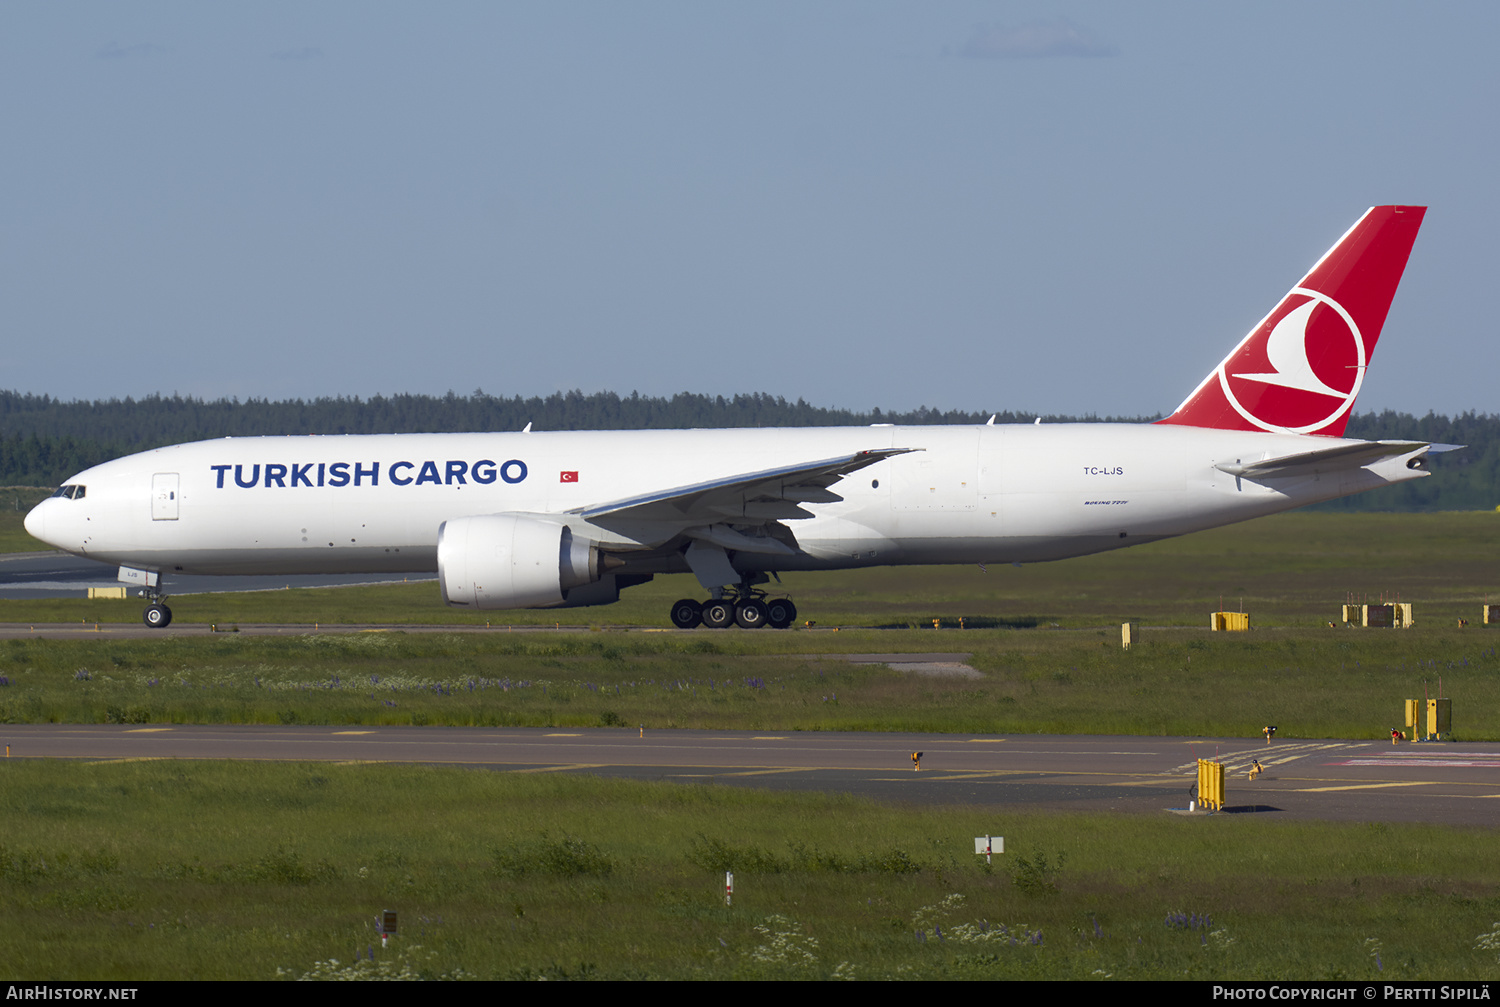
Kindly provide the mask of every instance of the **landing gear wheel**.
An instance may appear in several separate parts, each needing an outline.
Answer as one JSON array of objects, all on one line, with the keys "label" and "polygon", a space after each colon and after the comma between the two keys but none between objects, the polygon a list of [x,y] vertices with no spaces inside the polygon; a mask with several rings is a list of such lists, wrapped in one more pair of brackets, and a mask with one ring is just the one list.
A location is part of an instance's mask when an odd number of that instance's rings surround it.
[{"label": "landing gear wheel", "polygon": [[777,629],[784,629],[789,627],[795,622],[797,613],[795,606],[789,599],[778,598],[769,600],[766,604],[768,622],[771,627]]},{"label": "landing gear wheel", "polygon": [[709,600],[702,604],[700,611],[703,624],[709,628],[719,629],[726,628],[735,622],[735,608],[728,601],[720,600]]},{"label": "landing gear wheel", "polygon": [[672,605],[670,617],[674,625],[681,629],[692,629],[701,624],[702,620],[700,603],[692,599],[681,599]]},{"label": "landing gear wheel", "polygon": [[153,603],[144,610],[143,617],[144,624],[149,628],[158,629],[166,628],[171,622],[172,618],[171,610],[165,604]]},{"label": "landing gear wheel", "polygon": [[742,629],[759,629],[767,625],[768,619],[767,607],[761,600],[752,598],[740,601],[735,607],[735,621]]}]

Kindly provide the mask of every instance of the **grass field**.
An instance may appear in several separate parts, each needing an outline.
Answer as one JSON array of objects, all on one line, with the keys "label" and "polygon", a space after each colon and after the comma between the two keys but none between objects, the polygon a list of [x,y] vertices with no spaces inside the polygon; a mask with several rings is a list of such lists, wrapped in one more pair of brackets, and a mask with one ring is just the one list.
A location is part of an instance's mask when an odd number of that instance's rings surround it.
[{"label": "grass field", "polygon": [[[0,956],[10,977],[260,979],[408,973],[427,978],[628,978],[1459,979],[1496,978],[1500,885],[1491,832],[1438,826],[1278,824],[1236,815],[1199,819],[1040,815],[971,808],[895,808],[837,795],[775,794],[737,789],[410,767],[163,762],[89,763],[1,762],[0,897],[7,909]],[[1007,851],[989,871],[972,854],[972,835],[1004,834]],[[400,912],[401,935],[382,952],[371,921],[384,908]],[[732,908],[722,904],[724,866],[737,874]]]},{"label": "grass field", "polygon": [[[1418,628],[1410,631],[1286,630],[1256,634],[1212,634],[1204,630],[1159,630],[1128,652],[1118,646],[1118,632],[1045,630],[747,633],[360,633],[275,637],[222,634],[152,639],[82,640],[11,639],[0,643],[0,722],[423,724],[585,727],[643,723],[653,728],[1256,736],[1263,723],[1278,723],[1282,737],[1380,738],[1401,719],[1401,700],[1439,694],[1454,699],[1454,736],[1464,741],[1500,740],[1500,634]],[[829,654],[931,650],[963,647],[982,679],[934,678],[831,659]]]}]

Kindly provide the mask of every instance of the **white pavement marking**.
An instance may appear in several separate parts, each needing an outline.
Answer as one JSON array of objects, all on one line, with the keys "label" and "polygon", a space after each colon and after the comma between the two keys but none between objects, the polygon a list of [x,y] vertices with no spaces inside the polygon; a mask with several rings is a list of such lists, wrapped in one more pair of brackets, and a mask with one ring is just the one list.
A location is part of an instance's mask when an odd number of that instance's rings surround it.
[{"label": "white pavement marking", "polygon": [[[1225,764],[1226,770],[1233,772],[1248,768],[1253,760],[1258,760],[1267,768],[1284,764],[1322,752],[1341,749],[1362,749],[1364,745],[1343,743],[1280,743],[1264,747],[1203,757]],[[1169,775],[1196,772],[1197,760],[1167,770]]]}]

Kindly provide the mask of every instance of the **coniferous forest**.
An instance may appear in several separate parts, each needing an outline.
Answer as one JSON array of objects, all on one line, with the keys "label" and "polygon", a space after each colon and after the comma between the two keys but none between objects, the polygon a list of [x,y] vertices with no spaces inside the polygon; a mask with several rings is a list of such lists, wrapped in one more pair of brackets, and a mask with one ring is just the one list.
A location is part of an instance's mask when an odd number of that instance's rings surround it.
[{"label": "coniferous forest", "polygon": [[[765,394],[714,396],[686,393],[665,397],[572,391],[541,397],[499,397],[477,390],[469,395],[403,395],[303,400],[208,400],[170,396],[67,402],[44,395],[0,392],[0,486],[54,486],[77,471],[121,455],[176,443],[228,436],[494,431],[520,430],[529,422],[535,430],[642,429],[829,426],[886,423],[905,425],[984,423],[990,413],[922,408],[908,412],[833,410]],[[1430,413],[1421,417],[1389,411],[1353,415],[1345,435],[1365,439],[1404,439],[1466,445],[1464,450],[1432,456],[1432,477],[1317,506],[1329,510],[1464,510],[1496,508],[1500,503],[1500,415],[1467,413],[1450,417]],[[1037,414],[1000,412],[995,422],[1032,423]],[[1101,417],[1042,416],[1043,423],[1099,421]],[[1147,422],[1156,417],[1110,418],[1117,422]]]}]

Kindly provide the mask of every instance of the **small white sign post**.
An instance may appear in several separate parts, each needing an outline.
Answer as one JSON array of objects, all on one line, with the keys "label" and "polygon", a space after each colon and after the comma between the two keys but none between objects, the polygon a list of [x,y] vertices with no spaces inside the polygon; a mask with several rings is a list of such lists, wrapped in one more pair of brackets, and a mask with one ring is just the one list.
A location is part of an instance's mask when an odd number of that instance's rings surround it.
[{"label": "small white sign post", "polygon": [[987,864],[992,864],[991,853],[1004,854],[1004,837],[992,837],[987,835],[982,837],[975,837],[975,855],[985,855]]},{"label": "small white sign post", "polygon": [[387,947],[389,938],[396,935],[398,931],[398,920],[397,911],[391,910],[383,910],[381,914],[376,917],[377,928],[382,944],[383,949]]}]

